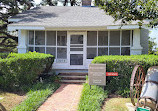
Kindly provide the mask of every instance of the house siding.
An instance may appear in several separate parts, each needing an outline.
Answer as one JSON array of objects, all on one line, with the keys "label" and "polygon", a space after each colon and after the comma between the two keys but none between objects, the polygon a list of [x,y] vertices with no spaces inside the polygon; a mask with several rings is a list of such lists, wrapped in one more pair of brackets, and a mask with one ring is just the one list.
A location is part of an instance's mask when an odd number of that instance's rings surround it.
[{"label": "house siding", "polygon": [[148,54],[148,44],[149,30],[147,29],[141,29],[140,34],[140,45],[144,48],[142,50],[142,54]]}]

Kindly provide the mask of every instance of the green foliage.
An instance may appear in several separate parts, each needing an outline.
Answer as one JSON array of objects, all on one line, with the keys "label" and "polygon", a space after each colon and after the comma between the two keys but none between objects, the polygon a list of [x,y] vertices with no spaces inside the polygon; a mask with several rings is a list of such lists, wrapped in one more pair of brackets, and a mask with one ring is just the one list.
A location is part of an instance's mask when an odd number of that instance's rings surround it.
[{"label": "green foliage", "polygon": [[[40,4],[44,6],[48,5],[51,6],[58,6],[58,1],[62,2],[59,0],[42,0],[42,2]],[[71,7],[72,6],[79,6],[81,4],[77,3],[80,1],[74,0],[70,0]],[[64,0],[63,2],[62,0],[63,6],[67,6],[67,5],[69,1],[68,0]]]},{"label": "green foliage", "polygon": [[135,65],[142,65],[146,73],[147,71],[147,69],[152,66],[158,66],[158,55],[132,55],[130,56],[99,56],[95,58],[91,63],[98,64],[96,63],[101,64],[101,63],[106,64],[106,71],[109,72],[118,72],[119,76],[117,77],[107,77],[107,85],[106,87],[108,91],[112,93],[116,92],[123,95],[124,96],[129,96],[129,91],[130,81],[131,75]]},{"label": "green foliage", "polygon": [[[115,20],[115,21],[120,20],[121,20],[123,24],[125,24],[132,21],[136,21],[139,24],[140,28],[142,26],[143,22],[143,20],[152,20],[149,23],[150,26],[153,27],[158,25],[158,4],[157,6],[158,1],[156,0],[95,0],[96,4],[96,5],[100,5],[98,6],[105,11],[108,15],[112,16]],[[137,21],[135,20],[139,20]]]},{"label": "green foliage", "polygon": [[37,110],[40,105],[56,90],[60,85],[56,83],[36,83],[38,84],[34,84],[32,87],[28,87],[26,88],[29,92],[25,95],[27,95],[27,98],[20,104],[14,108],[13,107],[13,111],[33,111]]},{"label": "green foliage", "polygon": [[8,21],[8,17],[9,18],[16,15],[17,14],[22,12],[23,11],[28,10],[32,7],[33,7],[34,3],[33,5],[34,0],[1,0],[0,3],[0,13],[1,11],[0,18],[0,52],[16,52],[17,48],[16,48],[18,40],[17,34],[15,34],[11,32],[11,33],[7,31],[7,27],[11,22]]},{"label": "green foliage", "polygon": [[102,87],[98,86],[91,86],[91,90],[90,87],[88,84],[89,83],[85,83],[83,87],[81,98],[80,97],[80,102],[78,108],[79,111],[100,111],[101,109],[101,107],[105,98],[107,98],[107,91],[104,91]]},{"label": "green foliage", "polygon": [[27,84],[27,85],[31,84],[37,79],[38,75],[42,73],[46,68],[47,64],[53,63],[54,59],[53,55],[40,53],[32,52],[28,52],[30,53],[20,54],[14,53],[10,53],[6,59],[0,59],[0,88],[6,89],[9,90],[16,90],[14,89],[19,88],[23,85]]},{"label": "green foliage", "polygon": [[10,54],[8,53],[0,53],[0,57],[1,59],[8,58],[6,57]]},{"label": "green foliage", "polygon": [[153,54],[158,55],[158,48],[157,48],[155,53]]},{"label": "green foliage", "polygon": [[156,38],[150,38],[149,36],[148,45],[148,54],[154,54],[154,49],[153,51],[154,47],[156,47],[157,43],[155,41]]}]

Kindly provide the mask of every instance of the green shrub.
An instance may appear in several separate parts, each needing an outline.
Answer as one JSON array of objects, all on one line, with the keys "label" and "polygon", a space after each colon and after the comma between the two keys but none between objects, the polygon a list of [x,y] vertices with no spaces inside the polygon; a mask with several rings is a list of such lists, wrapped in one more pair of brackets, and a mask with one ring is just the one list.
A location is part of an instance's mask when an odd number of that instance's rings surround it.
[{"label": "green shrub", "polygon": [[0,53],[0,58],[4,59],[8,57],[7,56],[10,54],[8,53]]},{"label": "green shrub", "polygon": [[48,82],[40,83],[39,82],[35,84],[31,87],[26,86],[26,88],[28,91],[27,95],[26,93],[27,98],[21,103],[19,105],[12,109],[12,111],[36,111],[41,104],[54,92],[55,92],[55,91],[60,85],[56,83],[46,83]]},{"label": "green shrub", "polygon": [[78,111],[100,111],[101,109],[101,107],[103,103],[105,98],[107,98],[107,91],[104,91],[102,87],[93,85],[93,87],[92,85],[90,90],[90,85],[87,84],[89,83],[85,83],[83,87],[83,88],[79,104],[78,109]]},{"label": "green shrub", "polygon": [[131,75],[135,65],[142,65],[146,73],[147,71],[147,69],[152,66],[158,66],[158,55],[133,55],[131,56],[99,56],[95,58],[92,62],[94,64],[101,63],[106,64],[106,71],[109,72],[118,72],[119,76],[117,77],[107,77],[107,87],[106,85],[107,90],[111,92],[111,93],[118,92],[118,93],[123,95],[124,96],[128,96],[129,92],[129,88]]},{"label": "green shrub", "polygon": [[35,81],[39,74],[41,74],[45,69],[47,65],[48,64],[53,63],[54,59],[54,57],[53,56],[49,54],[45,54],[33,52],[28,52],[30,53],[21,54],[13,53],[9,54],[7,58],[5,59],[0,59],[0,88],[11,90],[18,88],[23,85],[27,84],[27,85],[31,84]]}]

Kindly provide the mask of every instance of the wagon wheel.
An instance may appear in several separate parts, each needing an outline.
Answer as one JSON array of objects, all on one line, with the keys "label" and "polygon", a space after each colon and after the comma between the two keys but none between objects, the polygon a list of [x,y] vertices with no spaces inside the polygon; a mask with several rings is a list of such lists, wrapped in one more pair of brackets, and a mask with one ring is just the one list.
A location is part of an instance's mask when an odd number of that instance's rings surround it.
[{"label": "wagon wheel", "polygon": [[136,97],[137,101],[141,93],[142,87],[145,81],[145,73],[142,66],[140,65],[136,65],[134,68],[134,69],[131,76],[130,85],[130,93],[131,101],[134,106],[136,105],[134,101]]}]

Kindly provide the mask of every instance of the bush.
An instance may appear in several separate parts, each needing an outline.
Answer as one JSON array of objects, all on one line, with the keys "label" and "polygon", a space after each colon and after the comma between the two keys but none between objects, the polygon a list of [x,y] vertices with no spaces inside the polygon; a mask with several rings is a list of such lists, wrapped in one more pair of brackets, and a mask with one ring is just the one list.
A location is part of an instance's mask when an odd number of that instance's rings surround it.
[{"label": "bush", "polygon": [[30,53],[21,54],[13,53],[9,54],[7,58],[5,59],[0,59],[0,88],[11,90],[18,88],[19,88],[23,85],[27,84],[27,85],[31,84],[35,81],[39,74],[41,74],[45,69],[47,65],[48,64],[53,63],[54,59],[54,57],[53,56],[49,54],[45,54],[33,52],[28,52]]},{"label": "bush", "polygon": [[0,58],[3,59],[8,58],[6,57],[10,54],[8,53],[0,53]]},{"label": "bush", "polygon": [[117,77],[107,77],[107,87],[106,85],[107,90],[111,92],[111,93],[118,92],[119,94],[123,94],[123,96],[128,96],[129,92],[130,82],[131,75],[135,65],[142,65],[146,73],[147,71],[147,69],[152,66],[158,66],[158,55],[133,55],[131,56],[99,56],[95,58],[92,62],[94,64],[101,63],[106,64],[106,71],[109,72],[118,72],[119,76]]},{"label": "bush", "polygon": [[100,111],[101,109],[101,107],[103,103],[105,98],[107,98],[107,91],[104,91],[102,87],[98,86],[95,85],[91,86],[91,90],[90,88],[90,85],[87,84],[89,83],[85,83],[83,87],[83,88],[79,104],[78,109],[78,111]]},{"label": "bush", "polygon": [[31,87],[29,87],[27,86],[26,88],[28,91],[27,95],[26,93],[27,98],[17,106],[15,108],[14,107],[12,111],[36,111],[41,104],[54,92],[56,91],[56,90],[60,85],[56,83],[39,83],[39,82],[35,84]]}]

